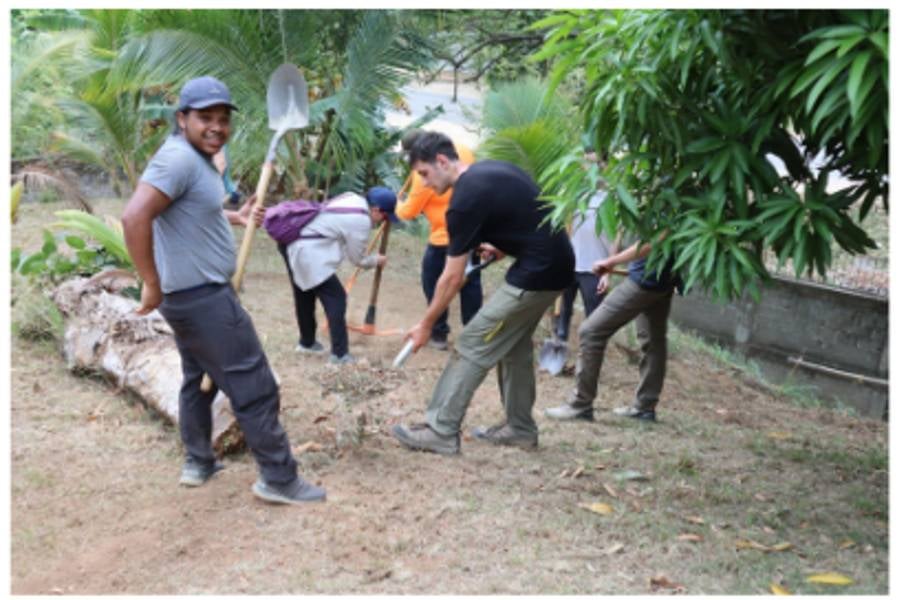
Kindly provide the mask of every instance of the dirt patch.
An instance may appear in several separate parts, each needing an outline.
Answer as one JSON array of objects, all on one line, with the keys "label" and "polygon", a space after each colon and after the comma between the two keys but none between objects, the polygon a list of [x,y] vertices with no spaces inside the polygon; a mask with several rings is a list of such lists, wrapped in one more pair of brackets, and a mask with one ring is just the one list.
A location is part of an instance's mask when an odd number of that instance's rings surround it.
[{"label": "dirt patch", "polygon": [[[71,375],[51,345],[12,340],[11,378],[11,592],[17,594],[182,594],[203,593],[306,594],[518,593],[641,594],[683,590],[692,594],[761,594],[777,582],[796,593],[886,594],[888,577],[887,432],[886,424],[795,404],[743,379],[742,373],[697,351],[674,347],[657,425],[617,420],[607,410],[630,401],[637,378],[632,335],[623,330],[607,354],[595,424],[554,423],[541,415],[544,408],[563,402],[573,385],[572,377],[538,376],[539,451],[489,448],[465,434],[462,455],[449,458],[405,451],[387,434],[393,423],[419,419],[448,354],[423,348],[400,373],[388,368],[401,344],[400,337],[351,335],[351,351],[363,360],[342,370],[293,352],[297,335],[284,265],[268,239],[257,236],[242,296],[282,383],[282,420],[298,455],[303,475],[328,487],[328,502],[309,507],[273,507],[254,500],[249,491],[257,472],[248,453],[226,457],[226,470],[204,487],[190,491],[176,486],[182,456],[176,430],[102,381]],[[409,327],[425,307],[417,279],[422,241],[400,233],[392,237],[389,268],[382,283],[377,325],[383,329]],[[503,416],[492,373],[474,397],[465,426],[492,424]],[[28,204],[13,232],[13,245],[39,244],[37,225],[54,206]],[[362,276],[350,297],[349,321],[362,322],[372,276]],[[828,588],[805,582],[807,574],[837,570],[855,580],[847,588]],[[486,288],[495,290],[505,269],[494,266],[485,273]],[[119,214],[122,204],[96,202],[97,213]],[[606,503],[613,512],[599,515],[583,506]],[[459,318],[454,305],[450,323],[458,331]],[[543,326],[534,337],[538,345],[547,332]]]}]

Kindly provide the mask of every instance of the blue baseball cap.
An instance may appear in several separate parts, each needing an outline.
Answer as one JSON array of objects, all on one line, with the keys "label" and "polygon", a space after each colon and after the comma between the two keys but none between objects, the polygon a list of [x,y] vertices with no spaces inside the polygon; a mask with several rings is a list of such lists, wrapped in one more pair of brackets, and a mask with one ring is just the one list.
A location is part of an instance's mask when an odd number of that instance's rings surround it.
[{"label": "blue baseball cap", "polygon": [[225,84],[211,75],[192,79],[185,83],[181,90],[179,100],[179,112],[188,109],[202,109],[217,105],[225,105],[234,110],[239,110],[231,101],[230,92]]},{"label": "blue baseball cap", "polygon": [[369,205],[377,207],[387,214],[391,222],[397,222],[398,219],[395,213],[396,197],[393,191],[388,188],[379,186],[370,188],[366,193],[366,199]]}]

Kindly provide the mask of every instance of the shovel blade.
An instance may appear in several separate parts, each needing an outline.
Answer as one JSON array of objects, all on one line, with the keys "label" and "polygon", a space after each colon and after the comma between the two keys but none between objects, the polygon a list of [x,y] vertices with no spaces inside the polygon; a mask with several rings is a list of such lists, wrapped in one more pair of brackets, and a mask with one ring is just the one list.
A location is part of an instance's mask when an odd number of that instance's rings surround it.
[{"label": "shovel blade", "polygon": [[275,70],[270,77],[267,90],[267,111],[269,119],[269,128],[276,131],[285,131],[305,127],[308,123],[309,106],[307,85],[305,79],[295,65],[288,63],[284,63]]},{"label": "shovel blade", "polygon": [[567,360],[568,350],[567,344],[561,340],[551,339],[546,339],[539,352],[539,369],[544,370],[554,376],[558,375],[562,372]]}]

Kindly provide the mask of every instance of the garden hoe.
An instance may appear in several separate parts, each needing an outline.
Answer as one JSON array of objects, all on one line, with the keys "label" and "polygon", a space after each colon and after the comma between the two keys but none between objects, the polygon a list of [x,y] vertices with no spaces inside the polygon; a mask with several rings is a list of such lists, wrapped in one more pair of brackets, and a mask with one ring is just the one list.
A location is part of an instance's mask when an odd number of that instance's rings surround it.
[{"label": "garden hoe", "polygon": [[[359,326],[347,324],[347,328],[367,335],[396,335],[403,332],[399,329],[376,331],[375,326],[376,306],[382,277],[383,267],[379,265],[376,268],[368,306],[363,325]],[[390,221],[386,220],[382,224],[383,230],[381,236],[379,248],[379,254],[384,255],[386,254],[390,231]]]},{"label": "garden hoe", "polygon": [[[269,146],[256,190],[256,198],[253,209],[264,204],[266,192],[273,173],[278,143],[288,131],[305,127],[309,121],[308,115],[309,111],[307,83],[297,67],[285,62],[273,72],[269,79],[266,96],[269,128],[275,131]],[[238,255],[236,268],[231,283],[236,292],[240,288],[256,227],[255,219],[250,218],[247,223],[246,229]],[[200,386],[203,391],[212,390],[212,381],[206,373]]]}]

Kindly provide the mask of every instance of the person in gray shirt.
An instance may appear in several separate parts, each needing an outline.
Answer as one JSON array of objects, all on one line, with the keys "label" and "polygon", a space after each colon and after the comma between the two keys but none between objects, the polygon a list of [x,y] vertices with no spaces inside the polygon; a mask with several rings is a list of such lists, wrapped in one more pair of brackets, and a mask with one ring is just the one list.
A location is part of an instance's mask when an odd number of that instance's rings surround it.
[{"label": "person in gray shirt", "polygon": [[[226,85],[209,76],[190,80],[182,87],[176,117],[176,130],[152,157],[124,211],[122,221],[126,244],[143,283],[139,314],[147,314],[157,308],[172,328],[182,362],[183,381],[179,397],[179,429],[187,456],[179,483],[199,487],[224,467],[216,460],[211,443],[211,404],[219,387],[229,397],[234,414],[257,461],[260,476],[251,489],[256,496],[271,502],[290,504],[325,500],[325,490],[299,477],[288,439],[278,419],[280,401],[279,390],[250,318],[229,283],[236,266],[233,234],[221,205],[226,189],[211,159],[228,141],[233,104]],[[199,386],[204,372],[209,374],[215,385],[208,393]]]}]

